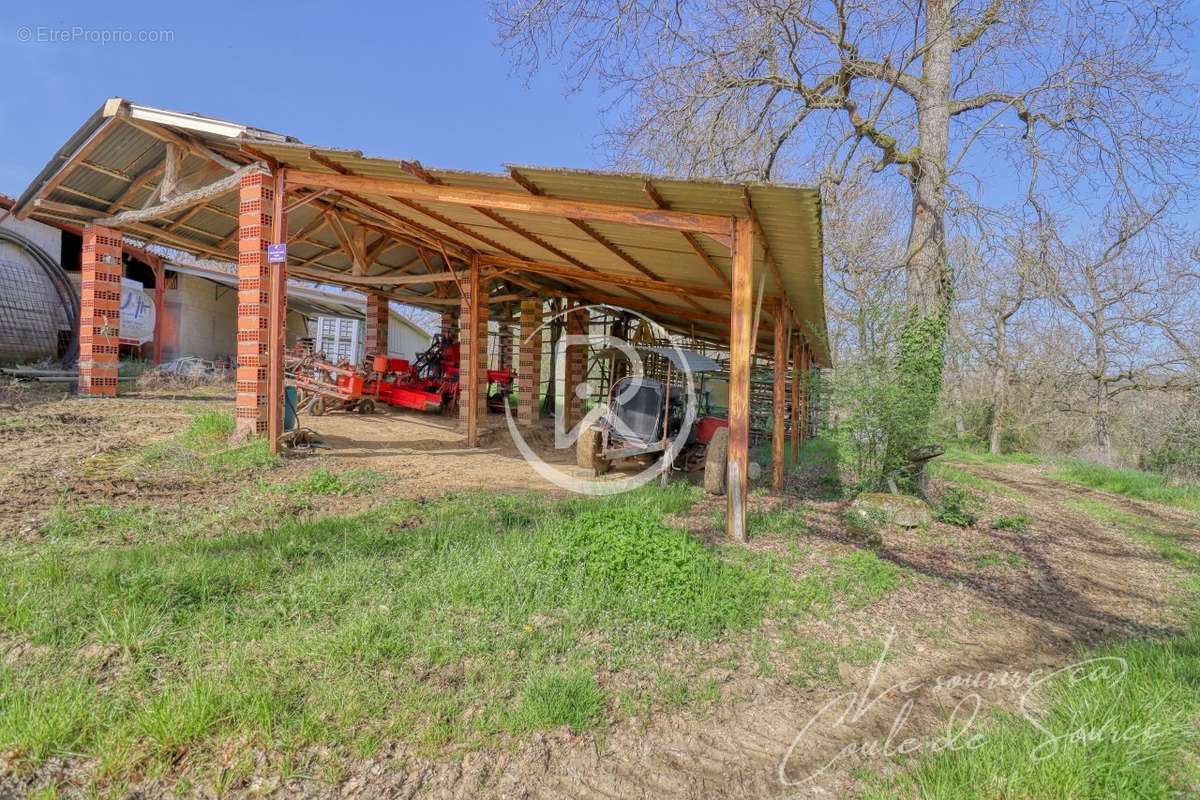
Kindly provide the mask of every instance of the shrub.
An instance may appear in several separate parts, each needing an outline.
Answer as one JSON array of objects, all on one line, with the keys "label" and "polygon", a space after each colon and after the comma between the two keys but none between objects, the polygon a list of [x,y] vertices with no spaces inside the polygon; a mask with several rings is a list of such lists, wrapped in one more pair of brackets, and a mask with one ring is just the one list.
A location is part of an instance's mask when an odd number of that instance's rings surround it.
[{"label": "shrub", "polygon": [[943,493],[935,510],[934,517],[939,521],[960,527],[970,527],[975,525],[978,517],[970,510],[977,505],[977,499],[973,494],[961,488],[952,486],[947,488]]}]

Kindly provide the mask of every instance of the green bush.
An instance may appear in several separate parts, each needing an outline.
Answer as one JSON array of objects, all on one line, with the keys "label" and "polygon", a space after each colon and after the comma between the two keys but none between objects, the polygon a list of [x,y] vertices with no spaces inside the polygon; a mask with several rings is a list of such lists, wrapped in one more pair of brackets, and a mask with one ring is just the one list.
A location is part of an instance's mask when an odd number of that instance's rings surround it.
[{"label": "green bush", "polygon": [[974,526],[977,521],[977,517],[971,509],[977,506],[978,502],[976,497],[971,493],[959,487],[951,486],[944,491],[934,512],[934,518],[941,522],[965,528]]},{"label": "green bush", "polygon": [[732,566],[684,531],[668,527],[653,510],[629,503],[613,507],[591,506],[560,522],[561,532],[546,556],[557,570],[572,573],[581,588],[589,588],[601,597],[619,598],[622,605],[638,609],[636,616],[671,629],[691,632],[701,636],[713,636],[725,629],[743,628],[760,618],[771,591],[766,575]]},{"label": "green bush", "polygon": [[999,516],[993,519],[990,524],[991,529],[996,530],[1009,530],[1021,533],[1027,533],[1032,522],[1031,518],[1022,512],[1014,515],[1005,515]]}]

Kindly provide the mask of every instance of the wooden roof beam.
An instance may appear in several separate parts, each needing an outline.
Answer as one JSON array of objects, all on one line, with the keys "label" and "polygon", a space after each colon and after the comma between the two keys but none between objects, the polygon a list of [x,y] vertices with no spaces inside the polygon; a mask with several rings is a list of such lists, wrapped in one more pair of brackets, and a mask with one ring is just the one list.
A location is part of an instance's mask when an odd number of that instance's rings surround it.
[{"label": "wooden roof beam", "polygon": [[[556,256],[581,269],[590,272],[599,272],[595,268],[585,263],[548,241],[486,207],[472,206],[473,210]],[[437,185],[445,185],[442,181],[430,173],[419,162],[401,161],[402,168],[426,183]],[[512,256],[523,259],[527,257],[520,253],[495,243],[496,248]],[[630,295],[650,302],[650,298],[635,290],[625,289]]]},{"label": "wooden roof beam", "polygon": [[459,187],[429,185],[397,180],[340,174],[329,174],[300,170],[289,170],[288,179],[293,185],[333,189],[340,192],[357,192],[387,196],[399,199],[444,203],[586,220],[594,220],[700,232],[728,236],[732,229],[732,218],[727,216],[649,209],[585,201],[555,199],[511,192],[502,192]]},{"label": "wooden roof beam", "polygon": [[[37,193],[42,197],[48,199],[50,195],[61,183],[75,166],[87,159],[96,148],[105,141],[118,125],[117,118],[109,117],[71,157],[66,160],[42,187]],[[31,210],[29,205],[16,216],[20,219],[26,218]]]},{"label": "wooden roof beam", "polygon": [[623,287],[630,287],[673,294],[683,291],[695,297],[723,300],[730,299],[729,289],[664,281],[632,276],[588,272],[571,267],[551,263],[499,257],[484,255],[481,260],[487,265],[515,269],[515,270],[587,281],[607,283]]},{"label": "wooden roof beam", "polygon": [[[683,231],[680,233],[702,261],[725,286],[731,286],[730,278],[724,273],[703,248],[698,237],[691,232]],[[656,189],[651,180],[645,180],[644,191],[657,208],[668,210],[669,205]]]}]

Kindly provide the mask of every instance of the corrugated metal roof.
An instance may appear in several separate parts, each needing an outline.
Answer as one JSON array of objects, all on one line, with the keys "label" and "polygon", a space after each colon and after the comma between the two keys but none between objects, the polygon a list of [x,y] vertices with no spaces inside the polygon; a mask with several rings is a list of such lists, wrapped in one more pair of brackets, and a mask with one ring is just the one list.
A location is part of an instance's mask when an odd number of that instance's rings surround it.
[{"label": "corrugated metal roof", "polygon": [[[307,146],[292,138],[220,120],[137,105],[116,99],[107,102],[66,144],[17,202],[17,213],[79,222],[89,214],[142,208],[154,198],[159,181],[153,171],[163,162],[169,138],[183,137],[240,164],[264,158],[289,169],[524,195],[744,218],[752,210],[762,229],[755,255],[755,276],[765,275],[765,294],[788,296],[818,363],[826,364],[820,197],[812,187],[751,184],[512,165],[503,174],[427,168],[414,161],[366,156],[359,151]],[[700,296],[679,287],[727,291],[731,266],[728,248],[708,237],[634,224],[574,220],[522,211],[497,211],[432,200],[408,200],[371,193],[365,200],[348,193],[331,193],[289,215],[289,235],[310,231],[289,245],[293,269],[348,274],[351,262],[328,225],[316,224],[324,209],[334,209],[349,229],[363,228],[371,241],[388,234],[400,242],[381,253],[367,274],[425,273],[427,259],[435,272],[443,270],[440,242],[455,251],[533,261],[618,277],[659,280],[670,286],[633,288],[579,278],[567,281],[586,296],[626,297],[665,316],[664,323],[681,330],[697,324],[708,337],[723,338],[720,320],[729,318],[729,299]],[[236,258],[237,198],[232,193],[170,220],[127,226],[127,233],[209,257]],[[227,174],[193,149],[183,161],[180,173],[184,191]],[[392,296],[428,295],[406,301],[439,307],[432,284],[409,284]],[[533,271],[516,281],[552,294],[559,278]],[[768,250],[782,280],[767,265]]]}]

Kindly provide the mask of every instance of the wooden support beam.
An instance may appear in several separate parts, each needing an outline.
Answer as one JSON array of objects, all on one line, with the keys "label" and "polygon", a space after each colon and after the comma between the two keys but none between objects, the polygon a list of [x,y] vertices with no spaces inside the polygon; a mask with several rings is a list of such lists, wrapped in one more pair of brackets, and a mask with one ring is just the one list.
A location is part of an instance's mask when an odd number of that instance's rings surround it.
[{"label": "wooden support beam", "polygon": [[185,156],[182,146],[167,142],[163,161],[164,165],[163,176],[158,188],[158,198],[162,202],[173,200],[178,192],[179,184],[179,175],[181,164]]},{"label": "wooden support beam", "polygon": [[160,162],[145,170],[134,178],[128,187],[107,207],[106,212],[112,214],[129,203],[135,193],[161,174],[164,168],[164,163]]},{"label": "wooden support beam", "polygon": [[785,426],[786,404],[786,380],[788,361],[788,313],[784,300],[778,300],[774,323],[772,430],[772,490],[778,492],[782,491],[785,474]]},{"label": "wooden support beam", "polygon": [[730,298],[730,292],[726,289],[672,281],[666,281],[601,272],[594,273],[567,266],[543,262],[488,256],[482,256],[484,265],[508,268],[531,273],[550,275],[584,281],[607,283],[624,287],[632,287],[675,294],[685,294],[695,297],[722,300]]},{"label": "wooden support beam", "polygon": [[765,262],[775,281],[780,295],[785,299],[789,313],[795,316],[795,307],[787,293],[787,288],[783,281],[782,274],[777,262],[770,248],[768,240],[753,207],[748,187],[743,186],[742,191],[744,207],[753,227],[757,242],[763,249]]},{"label": "wooden support beam", "polygon": [[482,315],[482,287],[481,265],[477,256],[471,259],[465,290],[462,300],[466,307],[462,311],[466,318],[460,341],[460,359],[467,369],[459,371],[463,378],[460,382],[459,403],[466,403],[466,438],[468,447],[477,447],[479,443],[478,430],[481,401],[478,395],[486,365],[483,360],[486,356],[487,325]]},{"label": "wooden support beam", "polygon": [[162,258],[156,256],[151,263],[154,271],[155,286],[154,291],[155,321],[153,331],[153,363],[157,365],[161,364],[163,351],[163,341],[165,317],[165,271]]},{"label": "wooden support beam", "polygon": [[302,267],[298,265],[292,269],[293,274],[301,274],[314,280],[331,280],[350,286],[374,287],[383,286],[402,286],[432,284],[442,282],[455,282],[459,278],[453,272],[443,271],[426,274],[389,274],[369,276],[359,276],[318,268]]},{"label": "wooden support beam", "polygon": [[[267,407],[269,448],[272,453],[278,454],[283,430],[284,376],[284,353],[286,349],[287,283],[287,263],[274,263],[270,265],[270,291],[268,324],[271,336],[269,345]],[[277,170],[274,177],[271,237],[271,243],[285,243],[287,226],[284,204],[286,189],[284,170]]]},{"label": "wooden support beam", "polygon": [[806,341],[801,340],[801,356],[800,363],[802,390],[802,400],[800,417],[801,439],[802,443],[807,441],[810,410],[810,396],[811,388],[809,384],[811,360],[811,352]]},{"label": "wooden support beam", "polygon": [[[726,286],[730,286],[730,280],[702,247],[697,236],[691,232],[684,231],[680,233],[702,261],[717,278]],[[657,190],[651,180],[645,180],[644,191],[658,209],[669,210],[669,205]]]},{"label": "wooden support beam", "polygon": [[585,201],[552,199],[513,192],[490,191],[471,188],[429,185],[371,177],[321,173],[297,170],[289,173],[289,182],[294,185],[379,195],[402,199],[470,206],[587,220],[595,220],[728,235],[731,227],[730,218],[725,216],[660,210]]},{"label": "wooden support beam", "polygon": [[[484,207],[472,206],[473,210],[488,219],[515,233],[540,248],[583,270],[590,272],[598,272],[595,268],[588,265],[550,242],[492,210]],[[442,181],[430,173],[418,162],[404,161],[402,165],[404,169],[426,183],[434,185],[444,185]],[[524,259],[524,255],[500,244],[480,239],[492,245],[497,249],[514,257]],[[647,296],[632,290],[627,290],[631,295],[649,301]]]},{"label": "wooden support beam", "polygon": [[124,116],[123,120],[140,131],[152,137],[160,140],[170,145],[174,145],[201,158],[208,160],[230,172],[237,171],[243,165],[229,159],[188,136],[177,134],[169,129]]},{"label": "wooden support beam", "polygon": [[[57,170],[38,191],[39,196],[48,199],[51,194],[62,182],[76,165],[88,158],[95,150],[115,129],[119,123],[114,116],[106,120],[76,152],[60,166]],[[31,206],[27,206],[17,214],[17,218],[22,219],[26,218],[31,210]]]},{"label": "wooden support beam", "polygon": [[798,463],[798,457],[801,444],[801,405],[802,401],[801,374],[801,336],[793,336],[790,346],[792,354],[791,387],[791,436],[792,456],[793,464]]},{"label": "wooden support beam", "polygon": [[112,227],[122,227],[128,224],[166,217],[199,204],[206,203],[215,198],[238,189],[241,179],[247,175],[265,170],[262,164],[255,163],[243,167],[229,176],[203,187],[180,195],[172,199],[152,207],[124,212],[98,220],[96,224]]},{"label": "wooden support beam", "polygon": [[727,480],[726,533],[737,541],[748,541],[747,512],[749,473],[749,411],[752,306],[753,298],[752,286],[754,263],[754,231],[749,220],[738,218],[735,223],[731,259],[733,267],[730,325],[730,378],[728,391],[729,441]]}]

